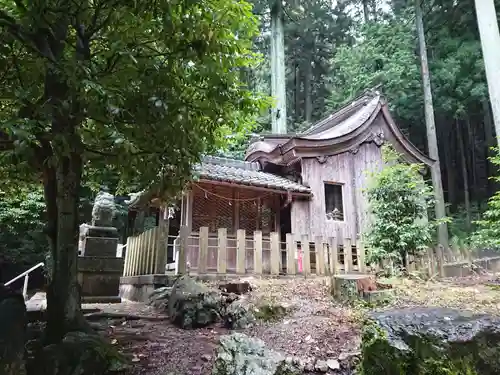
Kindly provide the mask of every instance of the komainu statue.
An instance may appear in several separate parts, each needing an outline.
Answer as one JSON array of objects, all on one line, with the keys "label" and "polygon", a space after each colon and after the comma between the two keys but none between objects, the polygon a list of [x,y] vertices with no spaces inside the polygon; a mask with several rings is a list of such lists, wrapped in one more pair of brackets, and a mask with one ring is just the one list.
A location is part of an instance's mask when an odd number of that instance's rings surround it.
[{"label": "komainu statue", "polygon": [[106,191],[100,191],[97,195],[94,202],[92,213],[92,225],[97,226],[109,227],[112,226],[112,221],[116,213],[116,208],[114,200],[114,196]]}]

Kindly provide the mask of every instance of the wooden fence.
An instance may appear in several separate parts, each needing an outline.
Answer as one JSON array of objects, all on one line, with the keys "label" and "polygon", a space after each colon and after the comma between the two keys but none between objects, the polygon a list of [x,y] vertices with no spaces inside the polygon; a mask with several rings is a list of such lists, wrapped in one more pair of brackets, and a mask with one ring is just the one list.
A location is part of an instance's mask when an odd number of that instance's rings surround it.
[{"label": "wooden fence", "polygon": [[166,248],[163,234],[160,227],[155,227],[136,236],[128,237],[125,249],[124,276],[128,276],[154,274],[161,274],[165,272],[166,252]]},{"label": "wooden fence", "polygon": [[[266,235],[259,231],[248,233],[244,230],[239,230],[234,234],[228,233],[227,228],[221,228],[215,233],[210,233],[207,227],[200,228],[199,232],[188,233],[187,227],[182,227],[180,235],[175,237],[168,237],[161,227],[155,227],[139,235],[128,238],[125,253],[124,276],[164,274],[168,255],[177,254],[179,272],[183,273],[187,271],[194,274],[239,274],[268,275],[327,275],[341,273],[363,273],[380,271],[388,263],[369,267],[366,263],[365,250],[361,241],[344,238],[340,244],[335,237],[320,237],[310,238],[306,235],[286,234],[285,241],[281,241],[280,234],[275,232]],[[409,272],[420,271],[432,276],[438,275],[444,276],[443,269],[447,263],[452,263],[459,260],[445,251],[441,246],[428,252],[417,258],[410,256],[406,258],[406,267]]]},{"label": "wooden fence", "polygon": [[[281,241],[280,234],[275,231],[265,236],[260,230],[249,234],[244,230],[238,230],[235,235],[229,234],[226,228],[221,228],[215,233],[209,233],[209,228],[205,227],[200,228],[199,232],[187,233],[184,226],[176,243],[180,245],[171,252],[178,251],[179,271],[200,274],[212,273],[217,274],[294,275],[298,274],[305,275],[315,274],[320,275],[342,272],[365,272],[365,254],[361,242],[345,238],[340,244],[335,237],[320,237],[310,238],[306,235],[286,234],[285,241]],[[125,256],[124,276],[164,273],[164,266],[170,246],[158,227],[128,239]]]}]

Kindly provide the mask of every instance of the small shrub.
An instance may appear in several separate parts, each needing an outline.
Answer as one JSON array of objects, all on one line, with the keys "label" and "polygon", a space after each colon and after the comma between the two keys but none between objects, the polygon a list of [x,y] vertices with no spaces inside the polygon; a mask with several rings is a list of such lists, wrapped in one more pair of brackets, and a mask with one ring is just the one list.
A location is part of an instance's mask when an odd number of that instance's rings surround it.
[{"label": "small shrub", "polygon": [[[473,246],[491,248],[496,249],[500,249],[500,191],[498,191],[488,200],[488,208],[482,215],[480,220],[473,223],[477,225],[477,229],[473,234],[471,238],[471,242]],[[500,154],[497,148],[496,153],[494,157],[490,158],[493,164],[500,167]],[[496,176],[492,178],[497,181],[500,181],[500,176]]]},{"label": "small shrub", "polygon": [[369,187],[366,191],[371,213],[371,222],[365,237],[368,250],[367,257],[371,264],[386,259],[390,260],[397,265],[402,265],[405,254],[415,255],[426,249],[432,239],[432,234],[437,222],[428,220],[428,211],[434,200],[433,190],[424,180],[420,173],[422,165],[416,164],[409,164],[401,160],[400,156],[389,146],[384,146],[382,151],[385,167],[379,172],[371,174],[371,182]]}]

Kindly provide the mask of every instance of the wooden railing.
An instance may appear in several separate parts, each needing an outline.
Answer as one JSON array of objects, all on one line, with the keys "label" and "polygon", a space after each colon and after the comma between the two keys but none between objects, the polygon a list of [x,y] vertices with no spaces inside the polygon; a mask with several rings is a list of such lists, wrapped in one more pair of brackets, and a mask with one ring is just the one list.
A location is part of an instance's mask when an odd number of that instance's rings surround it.
[{"label": "wooden railing", "polygon": [[131,276],[164,273],[166,258],[166,246],[164,245],[163,234],[160,227],[155,227],[136,236],[128,237],[125,249],[124,276]]},{"label": "wooden railing", "polygon": [[[334,237],[319,237],[311,238],[305,235],[286,234],[285,241],[281,241],[280,234],[275,232],[266,235],[259,231],[249,233],[244,230],[239,230],[235,233],[228,233],[227,228],[219,228],[217,233],[210,233],[208,227],[203,227],[197,232],[188,232],[186,227],[181,228],[180,235],[171,238],[161,231],[161,227],[156,227],[139,235],[128,238],[125,255],[124,276],[132,276],[164,273],[168,254],[179,262],[176,269],[181,273],[188,272],[199,275],[206,274],[300,275],[326,275],[356,272],[364,273],[380,271],[385,265],[366,266],[365,251],[361,241],[345,238],[340,242]],[[431,249],[418,258],[410,256],[405,260],[408,271],[421,271],[433,275],[444,275],[443,268],[450,260],[446,259],[443,248]]]},{"label": "wooden railing", "polygon": [[[243,230],[238,230],[235,235],[229,234],[226,228],[220,228],[217,233],[209,233],[208,227],[201,227],[198,233],[191,233],[185,241],[179,240],[179,251],[184,245],[186,267],[189,272],[200,274],[214,273],[219,274],[251,274],[260,275],[264,274],[277,275],[281,274],[292,275],[300,274],[305,275],[313,274],[322,275],[341,272],[365,272],[365,254],[360,241],[353,241],[349,238],[345,238],[340,244],[335,237],[326,238],[322,237],[310,238],[306,235],[286,234],[285,241],[281,241],[279,233],[273,232],[266,236],[260,231],[256,231],[250,234]],[[182,254],[178,259],[182,263]]]}]

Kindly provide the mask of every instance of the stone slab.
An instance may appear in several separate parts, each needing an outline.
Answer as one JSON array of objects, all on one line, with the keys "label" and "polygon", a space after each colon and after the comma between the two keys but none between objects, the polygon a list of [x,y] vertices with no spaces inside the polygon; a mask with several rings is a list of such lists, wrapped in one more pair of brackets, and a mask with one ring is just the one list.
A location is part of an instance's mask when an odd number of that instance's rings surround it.
[{"label": "stone slab", "polygon": [[121,303],[122,301],[120,297],[118,296],[83,296],[82,299],[82,304],[108,304]]},{"label": "stone slab", "polygon": [[83,242],[84,256],[93,256],[112,257],[116,257],[117,248],[118,242],[118,238],[108,237],[89,237],[84,238]]},{"label": "stone slab", "polygon": [[117,273],[120,277],[123,273],[124,263],[124,258],[108,257],[88,256],[84,256],[78,258],[78,272],[85,272],[92,273],[90,272],[105,273]]},{"label": "stone slab", "polygon": [[101,237],[114,238],[118,238],[119,236],[117,228],[113,227],[106,227],[92,226],[88,226],[86,230],[86,236],[89,237]]}]

